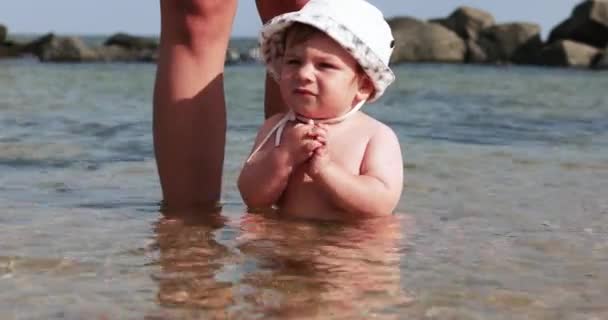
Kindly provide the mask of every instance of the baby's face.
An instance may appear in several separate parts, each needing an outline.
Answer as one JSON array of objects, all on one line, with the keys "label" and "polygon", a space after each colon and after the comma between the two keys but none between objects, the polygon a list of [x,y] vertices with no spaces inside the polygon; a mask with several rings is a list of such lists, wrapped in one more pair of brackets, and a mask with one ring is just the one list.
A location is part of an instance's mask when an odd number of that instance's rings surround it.
[{"label": "baby's face", "polygon": [[339,116],[347,112],[358,102],[368,97],[373,89],[369,80],[359,70],[356,60],[342,47],[332,39],[322,33],[318,33],[311,36],[304,41],[292,44],[288,37],[286,45],[286,50],[283,62],[279,84],[282,96],[287,106],[299,115],[314,119],[327,119]]}]

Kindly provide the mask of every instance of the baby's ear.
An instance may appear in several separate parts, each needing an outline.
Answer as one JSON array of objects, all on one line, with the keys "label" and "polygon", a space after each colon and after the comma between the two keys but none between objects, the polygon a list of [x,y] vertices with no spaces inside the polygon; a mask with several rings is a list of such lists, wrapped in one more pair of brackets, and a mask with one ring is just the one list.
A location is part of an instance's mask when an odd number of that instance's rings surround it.
[{"label": "baby's ear", "polygon": [[365,74],[361,74],[363,75],[359,75],[358,83],[359,87],[358,98],[362,100],[368,100],[372,98],[374,94],[375,90],[373,83],[370,78]]}]

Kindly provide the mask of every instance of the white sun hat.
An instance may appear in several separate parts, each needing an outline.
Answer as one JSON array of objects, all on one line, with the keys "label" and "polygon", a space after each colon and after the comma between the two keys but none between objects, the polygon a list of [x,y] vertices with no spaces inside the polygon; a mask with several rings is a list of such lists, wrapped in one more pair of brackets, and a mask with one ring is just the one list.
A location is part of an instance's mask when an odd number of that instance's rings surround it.
[{"label": "white sun hat", "polygon": [[279,78],[282,59],[285,49],[284,35],[288,27],[296,22],[312,26],[322,31],[338,43],[354,57],[372,81],[375,89],[374,95],[368,102],[373,102],[381,96],[389,85],[394,81],[395,77],[389,66],[389,62],[394,46],[394,39],[390,27],[384,18],[381,11],[366,1],[362,0],[310,0],[301,10],[280,15],[275,17],[263,26],[259,36],[261,55],[270,73],[275,79]]}]

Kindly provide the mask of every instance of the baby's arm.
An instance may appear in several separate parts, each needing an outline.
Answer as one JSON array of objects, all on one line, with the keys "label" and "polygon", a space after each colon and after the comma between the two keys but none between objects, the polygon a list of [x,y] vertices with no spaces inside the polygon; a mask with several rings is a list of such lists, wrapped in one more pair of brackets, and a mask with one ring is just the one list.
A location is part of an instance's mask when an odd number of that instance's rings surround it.
[{"label": "baby's arm", "polygon": [[[331,198],[334,204],[355,217],[362,218],[391,214],[397,205],[403,188],[403,165],[400,145],[394,132],[388,126],[382,125],[371,139],[367,146],[361,167],[360,175],[354,175],[331,160],[319,166],[317,170],[311,170],[312,177]],[[315,157],[324,155],[318,153],[323,153],[327,156],[327,151],[320,148]]]},{"label": "baby's arm", "polygon": [[[279,198],[286,186],[290,174],[293,169],[287,150],[283,147],[274,147],[274,138],[271,138],[250,160],[244,164],[238,179],[238,187],[242,197],[246,205],[251,208],[266,208],[272,206]],[[258,132],[252,151],[255,150],[276,123],[281,120],[284,114],[278,114],[266,120]]]},{"label": "baby's arm", "polygon": [[[270,139],[250,160],[245,163],[238,180],[238,186],[244,201],[249,208],[268,208],[278,201],[286,187],[293,168],[307,160],[312,154],[313,150],[320,146],[320,142],[313,140],[309,133],[312,129],[313,125],[287,123],[283,132],[280,146],[274,147],[274,139]],[[284,114],[278,114],[265,121],[256,138],[253,150],[255,150],[265,137],[279,121],[283,118]]]}]

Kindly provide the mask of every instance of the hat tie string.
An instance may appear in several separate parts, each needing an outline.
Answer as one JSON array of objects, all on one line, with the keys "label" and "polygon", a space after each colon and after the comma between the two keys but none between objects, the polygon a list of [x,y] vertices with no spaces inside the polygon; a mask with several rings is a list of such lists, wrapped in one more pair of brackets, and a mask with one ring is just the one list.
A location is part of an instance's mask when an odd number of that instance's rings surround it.
[{"label": "hat tie string", "polygon": [[266,143],[276,130],[275,141],[275,147],[279,146],[283,131],[288,122],[293,122],[297,121],[302,123],[313,124],[317,123],[320,124],[334,124],[342,122],[360,110],[366,101],[362,100],[350,110],[346,113],[340,116],[332,118],[316,120],[299,115],[296,114],[293,110],[289,110],[275,125],[267,134],[262,141],[247,159],[246,163],[249,163],[253,157]]}]

